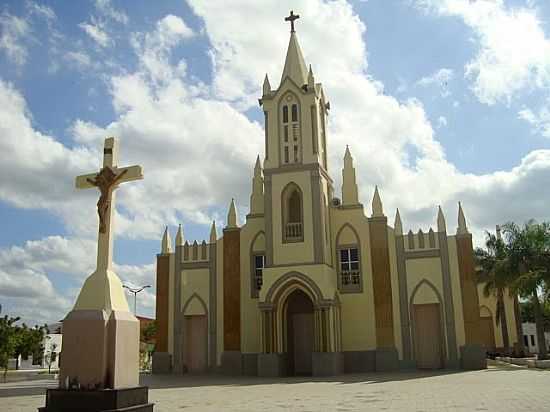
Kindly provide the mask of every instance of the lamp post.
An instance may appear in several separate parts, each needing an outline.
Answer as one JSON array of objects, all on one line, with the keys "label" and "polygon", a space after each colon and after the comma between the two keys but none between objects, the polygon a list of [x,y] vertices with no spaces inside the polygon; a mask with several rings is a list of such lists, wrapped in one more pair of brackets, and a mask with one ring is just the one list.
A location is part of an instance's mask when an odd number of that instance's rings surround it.
[{"label": "lamp post", "polygon": [[124,285],[122,286],[130,291],[130,292],[134,294],[134,314],[136,317],[137,313],[137,294],[147,288],[151,287],[151,285],[146,285],[139,288],[131,288],[128,286]]}]

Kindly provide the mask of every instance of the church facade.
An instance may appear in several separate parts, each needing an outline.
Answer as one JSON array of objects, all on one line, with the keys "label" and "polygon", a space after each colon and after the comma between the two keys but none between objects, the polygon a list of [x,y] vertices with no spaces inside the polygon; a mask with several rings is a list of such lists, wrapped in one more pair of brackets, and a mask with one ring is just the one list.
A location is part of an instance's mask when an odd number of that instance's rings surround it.
[{"label": "church facade", "polygon": [[[374,193],[368,217],[359,199],[353,160],[349,147],[345,149],[341,198],[336,197],[327,162],[327,118],[330,106],[322,85],[316,82],[311,67],[307,68],[293,28],[280,85],[273,89],[266,75],[260,101],[265,117],[265,158],[256,160],[249,211],[244,224],[238,225],[235,205],[232,200],[223,234],[219,237],[213,224],[208,242],[186,242],[180,225],[174,249],[167,230],[164,234],[161,253],[157,255],[157,341],[152,371],[180,373],[213,370],[236,374],[267,376],[302,375],[332,375],[345,372],[384,371],[402,368],[485,368],[485,349],[503,347],[501,329],[495,322],[496,300],[482,296],[481,287],[475,280],[472,238],[460,205],[456,233],[449,233],[442,209],[438,210],[434,229],[404,233],[399,210],[390,226],[377,188]],[[517,341],[513,300],[506,295],[506,309],[510,344]]]}]

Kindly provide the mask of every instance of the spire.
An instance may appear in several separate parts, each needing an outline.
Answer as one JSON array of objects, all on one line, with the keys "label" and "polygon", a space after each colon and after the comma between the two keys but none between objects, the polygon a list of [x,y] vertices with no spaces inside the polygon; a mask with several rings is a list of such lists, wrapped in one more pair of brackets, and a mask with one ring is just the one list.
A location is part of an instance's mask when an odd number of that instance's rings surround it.
[{"label": "spire", "polygon": [[172,252],[171,241],[170,234],[168,230],[168,226],[166,226],[163,236],[161,246],[161,253],[164,254],[168,254]]},{"label": "spire", "polygon": [[437,228],[438,232],[446,232],[446,224],[444,215],[442,211],[441,206],[438,206],[437,224]]},{"label": "spire", "polygon": [[210,234],[210,238],[209,241],[211,244],[216,243],[217,238],[217,234],[216,230],[215,219],[212,223]]},{"label": "spire", "polygon": [[234,201],[234,199],[232,198],[230,206],[227,217],[227,228],[236,228],[238,227],[237,222],[237,218],[236,209]]},{"label": "spire", "polygon": [[372,203],[372,217],[383,217],[384,215],[382,202],[378,191],[378,187],[376,186],[375,186],[375,191]]},{"label": "spire", "polygon": [[395,218],[394,227],[394,233],[397,235],[402,235],[403,233],[402,223],[399,210],[397,207]]},{"label": "spire", "polygon": [[300,87],[307,83],[308,73],[302,52],[298,42],[297,37],[295,32],[291,32],[285,63],[281,79],[281,84],[287,76],[289,77]]},{"label": "spire", "polygon": [[271,91],[271,86],[268,77],[267,72],[264,79],[263,88],[263,94],[264,96],[268,95]]},{"label": "spire", "polygon": [[252,192],[250,198],[250,214],[264,214],[264,192],[262,170],[260,158],[258,154],[254,170],[254,176],[252,180]]},{"label": "spire", "polygon": [[307,81],[308,89],[310,90],[314,90],[315,85],[315,81],[314,76],[312,70],[311,63],[309,66],[308,78]]},{"label": "spire", "polygon": [[342,186],[342,205],[355,205],[359,204],[358,197],[358,188],[356,183],[356,179],[355,170],[353,166],[353,160],[348,145],[346,148],[344,159],[344,167],[342,170],[343,183]]},{"label": "spire", "polygon": [[469,233],[467,227],[465,217],[462,209],[461,202],[459,202],[458,221],[458,223],[457,234],[461,235],[463,234],[467,234]]},{"label": "spire", "polygon": [[184,240],[184,236],[182,226],[180,223],[179,225],[176,237],[176,247],[179,246],[183,246]]}]

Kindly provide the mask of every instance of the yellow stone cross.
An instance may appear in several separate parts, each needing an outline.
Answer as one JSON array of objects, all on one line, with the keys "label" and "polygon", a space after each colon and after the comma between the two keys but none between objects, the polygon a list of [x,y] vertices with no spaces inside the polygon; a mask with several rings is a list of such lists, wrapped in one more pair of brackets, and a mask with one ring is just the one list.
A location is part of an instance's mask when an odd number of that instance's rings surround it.
[{"label": "yellow stone cross", "polygon": [[101,195],[97,204],[99,219],[99,224],[97,266],[97,270],[111,270],[112,262],[113,236],[113,214],[115,202],[115,195],[114,191],[120,183],[143,179],[143,172],[141,166],[118,167],[118,154],[119,144],[118,140],[113,137],[105,138],[103,162],[103,167],[99,172],[78,176],[76,179],[76,187],[79,189],[84,189],[96,187],[100,190]]}]

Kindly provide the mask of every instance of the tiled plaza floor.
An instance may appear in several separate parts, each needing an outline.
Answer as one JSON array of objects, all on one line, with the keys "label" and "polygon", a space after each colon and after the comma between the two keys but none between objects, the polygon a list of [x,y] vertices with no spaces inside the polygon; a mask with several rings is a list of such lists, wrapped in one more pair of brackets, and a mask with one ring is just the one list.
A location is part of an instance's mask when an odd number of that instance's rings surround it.
[{"label": "tiled plaza floor", "polygon": [[[482,371],[464,372],[407,372],[388,374],[345,375],[335,378],[285,378],[279,379],[247,378],[236,378],[213,376],[187,376],[183,377],[165,376],[144,377],[143,383],[150,386],[150,399],[156,403],[155,412],[180,411],[421,411],[550,411],[550,372],[509,366],[498,365]],[[0,384],[0,411],[34,411],[44,403],[44,388],[46,384],[53,385],[53,381],[30,381],[16,383]]]}]

